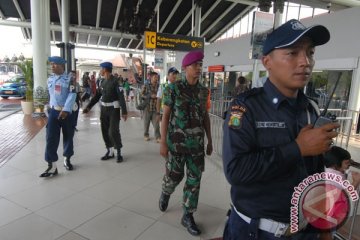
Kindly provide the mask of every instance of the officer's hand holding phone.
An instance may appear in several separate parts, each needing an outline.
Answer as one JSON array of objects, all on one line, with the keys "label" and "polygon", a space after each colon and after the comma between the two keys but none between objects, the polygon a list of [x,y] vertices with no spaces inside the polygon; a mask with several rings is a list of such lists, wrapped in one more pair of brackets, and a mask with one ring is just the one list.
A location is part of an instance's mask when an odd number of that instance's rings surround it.
[{"label": "officer's hand holding phone", "polygon": [[302,156],[313,156],[321,154],[329,150],[333,143],[333,139],[339,134],[335,130],[341,126],[335,122],[331,122],[316,128],[313,127],[313,125],[308,125],[301,129],[298,136],[295,140],[299,147]]}]

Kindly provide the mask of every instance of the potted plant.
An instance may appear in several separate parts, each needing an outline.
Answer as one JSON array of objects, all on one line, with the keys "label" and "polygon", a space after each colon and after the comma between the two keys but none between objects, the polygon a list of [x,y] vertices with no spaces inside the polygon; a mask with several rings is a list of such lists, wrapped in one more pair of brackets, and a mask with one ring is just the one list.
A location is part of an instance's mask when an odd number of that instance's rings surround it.
[{"label": "potted plant", "polygon": [[33,112],[33,90],[34,86],[33,77],[33,64],[32,59],[28,59],[26,60],[21,62],[17,64],[23,73],[25,80],[26,84],[25,101],[22,101],[21,104],[24,114],[32,114]]}]

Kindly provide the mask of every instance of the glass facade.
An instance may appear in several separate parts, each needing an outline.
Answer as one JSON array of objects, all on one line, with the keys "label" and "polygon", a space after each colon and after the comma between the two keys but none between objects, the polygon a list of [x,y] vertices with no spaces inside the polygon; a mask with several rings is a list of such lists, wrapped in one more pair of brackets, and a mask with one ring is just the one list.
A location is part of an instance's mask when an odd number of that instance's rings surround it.
[{"label": "glass facade", "polygon": [[[283,23],[291,19],[302,19],[317,16],[315,15],[325,14],[329,12],[329,11],[325,9],[315,8],[305,5],[294,3],[284,2],[284,9],[282,19]],[[260,11],[258,8],[254,8],[246,14],[237,22],[233,25],[228,28],[216,41],[232,38],[240,37],[242,35],[251,33],[252,31],[253,12]],[[271,7],[269,12],[273,12],[273,7]]]},{"label": "glass facade", "polygon": [[[335,70],[324,70],[322,71],[317,71],[313,72],[311,80],[305,89],[306,94],[311,97],[315,99],[318,103],[320,108],[325,108],[328,103],[329,105],[329,109],[340,109],[342,110],[347,109],[350,91],[352,75],[353,71],[351,70],[333,71]],[[335,90],[334,88],[339,78],[339,81]],[[331,99],[331,95],[333,91],[334,91],[332,98]]]}]

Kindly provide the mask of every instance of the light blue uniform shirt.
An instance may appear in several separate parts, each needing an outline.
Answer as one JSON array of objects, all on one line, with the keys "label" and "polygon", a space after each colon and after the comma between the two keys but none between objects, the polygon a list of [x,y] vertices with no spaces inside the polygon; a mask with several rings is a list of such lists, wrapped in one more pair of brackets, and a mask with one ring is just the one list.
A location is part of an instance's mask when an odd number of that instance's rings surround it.
[{"label": "light blue uniform shirt", "polygon": [[76,98],[76,94],[75,87],[73,82],[71,82],[71,78],[65,73],[61,75],[52,74],[48,79],[48,88],[50,99],[50,106],[63,107],[63,111],[65,111],[71,113]]}]

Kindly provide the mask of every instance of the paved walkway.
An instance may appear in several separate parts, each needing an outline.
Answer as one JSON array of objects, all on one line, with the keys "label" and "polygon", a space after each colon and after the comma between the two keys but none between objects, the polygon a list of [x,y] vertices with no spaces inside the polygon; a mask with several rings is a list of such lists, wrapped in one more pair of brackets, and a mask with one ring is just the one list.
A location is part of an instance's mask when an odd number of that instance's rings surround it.
[{"label": "paved walkway", "polygon": [[[99,109],[96,105],[88,115],[79,114],[78,131],[74,137],[75,153],[73,160],[76,170],[69,172],[62,167],[62,161],[58,161],[59,176],[49,179],[42,179],[38,177],[48,166],[43,159],[45,142],[45,119],[26,116],[19,112],[0,120],[0,240],[97,240],[134,239],[138,240],[197,239],[212,239],[222,235],[227,210],[229,206],[229,195],[230,189],[221,168],[221,160],[214,155],[206,160],[206,168],[203,177],[198,211],[194,216],[204,234],[197,238],[190,236],[180,223],[181,213],[182,182],[171,198],[168,211],[163,213],[158,210],[158,200],[161,189],[161,181],[164,171],[164,161],[159,155],[159,146],[153,138],[150,142],[143,141],[143,124],[139,112],[134,109],[134,103],[128,103],[130,109],[128,122],[121,121],[121,130],[124,145],[123,152],[125,162],[118,164],[113,160],[99,161],[105,150],[100,130]],[[354,141],[349,148],[353,156],[359,157],[358,141]],[[61,145],[59,151],[61,157]]]},{"label": "paved walkway", "polygon": [[[0,168],[0,240],[7,240],[99,240],[134,239],[138,240],[199,239],[210,239],[221,236],[226,218],[226,213],[229,206],[229,188],[222,171],[218,166],[220,160],[214,157],[206,159],[206,169],[203,176],[199,205],[195,218],[203,233],[199,238],[192,237],[180,223],[182,213],[181,202],[183,182],[179,185],[176,191],[171,197],[168,210],[164,213],[158,209],[158,200],[161,190],[161,183],[164,170],[164,161],[159,155],[159,146],[154,139],[148,142],[143,141],[142,121],[138,112],[131,113],[132,117],[125,122],[121,121],[121,130],[124,144],[123,153],[125,161],[119,164],[114,160],[100,161],[100,157],[104,154],[105,149],[100,130],[100,125],[98,112],[99,108],[95,106],[89,115],[80,114],[78,125],[79,132],[75,134],[74,142],[75,146],[75,153],[73,160],[75,171],[66,171],[62,165],[62,161],[58,161],[59,176],[49,179],[42,179],[37,176],[46,169],[47,165],[43,160],[45,140],[45,130],[44,126],[27,144],[23,140],[19,144],[23,145],[13,157]],[[11,116],[11,120],[7,120],[6,124],[10,131],[15,129],[21,122],[26,123],[26,117],[19,112]],[[0,123],[4,127],[4,118]],[[59,154],[62,148],[60,145]]]},{"label": "paved walkway", "polygon": [[34,118],[30,115],[25,115],[20,111],[14,112],[7,113],[12,115],[7,116],[0,120],[0,128],[1,132],[0,137],[0,167],[13,157],[16,154],[46,125],[47,119],[39,117]]}]

